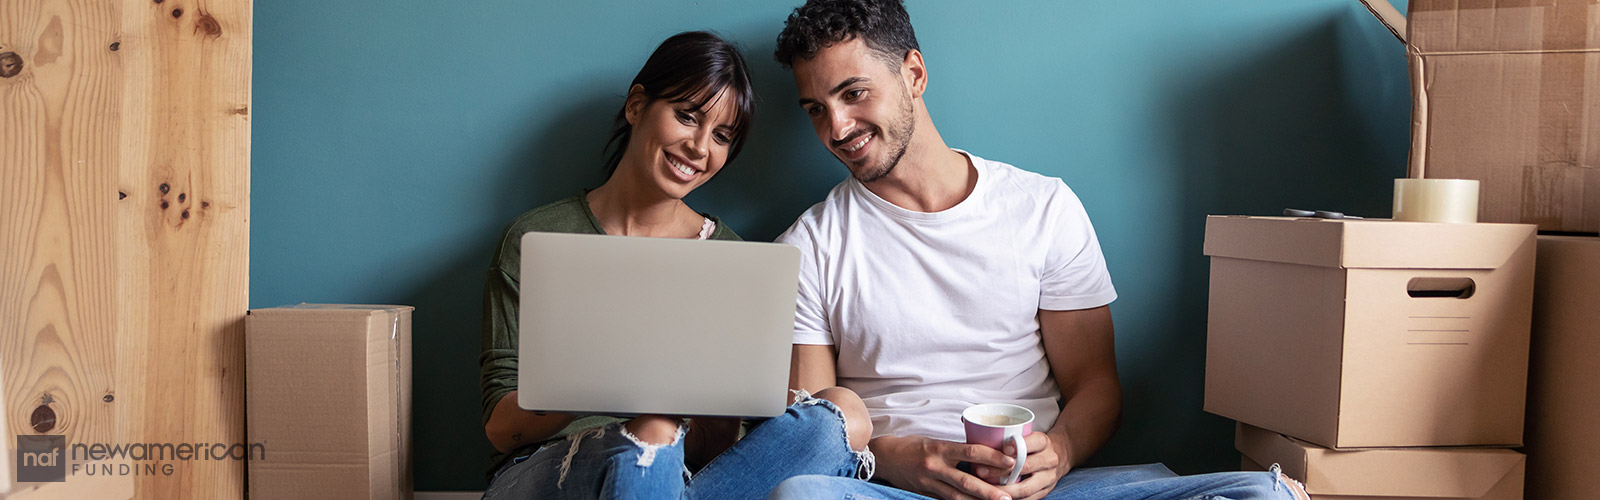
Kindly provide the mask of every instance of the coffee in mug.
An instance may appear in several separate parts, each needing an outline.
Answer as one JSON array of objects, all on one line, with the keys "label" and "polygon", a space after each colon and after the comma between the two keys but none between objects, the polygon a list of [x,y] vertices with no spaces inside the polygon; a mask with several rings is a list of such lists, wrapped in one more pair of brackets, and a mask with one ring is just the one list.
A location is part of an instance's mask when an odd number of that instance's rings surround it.
[{"label": "coffee in mug", "polygon": [[1025,422],[1026,420],[1005,415],[978,415],[973,417],[973,421],[984,425],[991,426],[1001,427],[1021,424]]}]

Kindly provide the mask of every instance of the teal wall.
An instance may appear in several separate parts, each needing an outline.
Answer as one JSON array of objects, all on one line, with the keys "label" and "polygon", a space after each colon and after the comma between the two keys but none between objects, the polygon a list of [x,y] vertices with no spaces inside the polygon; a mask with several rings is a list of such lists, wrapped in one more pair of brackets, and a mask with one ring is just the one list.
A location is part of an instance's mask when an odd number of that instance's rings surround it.
[{"label": "teal wall", "polygon": [[[678,30],[714,29],[744,45],[763,105],[743,157],[689,199],[691,206],[720,215],[748,239],[771,240],[847,172],[820,147],[798,107],[791,79],[770,57],[782,21],[796,1],[725,0],[637,2],[412,2],[282,0],[255,4],[251,306],[257,308],[303,301],[415,304],[415,484],[419,490],[481,489],[490,448],[481,433],[476,361],[483,273],[499,230],[515,214],[599,183],[600,150],[627,83],[657,43]],[[1126,404],[1124,423],[1098,464],[1163,461],[1179,472],[1215,471],[1237,466],[1230,422],[1201,412],[1208,260],[1200,254],[1206,213],[1272,214],[1287,206],[1387,217],[1390,179],[1404,174],[1410,99],[1402,47],[1354,0],[1201,0],[957,2],[912,0],[909,7],[930,72],[928,107],[947,142],[977,154],[1063,179],[1080,194],[1096,226],[1121,298],[1113,306]]]}]

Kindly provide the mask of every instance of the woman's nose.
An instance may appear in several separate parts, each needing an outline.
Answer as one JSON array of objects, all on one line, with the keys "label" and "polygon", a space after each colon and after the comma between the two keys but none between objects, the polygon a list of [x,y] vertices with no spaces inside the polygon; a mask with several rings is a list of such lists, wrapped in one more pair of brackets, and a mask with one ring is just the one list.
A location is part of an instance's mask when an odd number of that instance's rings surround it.
[{"label": "woman's nose", "polygon": [[688,145],[688,152],[693,159],[705,158],[708,154],[708,150],[706,144],[709,139],[708,134],[698,134],[689,138]]}]

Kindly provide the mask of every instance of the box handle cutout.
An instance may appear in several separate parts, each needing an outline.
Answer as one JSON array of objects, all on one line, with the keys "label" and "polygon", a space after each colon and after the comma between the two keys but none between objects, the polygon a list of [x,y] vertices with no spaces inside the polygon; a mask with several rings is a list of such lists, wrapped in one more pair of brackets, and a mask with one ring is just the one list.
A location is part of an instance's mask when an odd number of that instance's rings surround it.
[{"label": "box handle cutout", "polygon": [[1475,293],[1475,284],[1471,278],[1413,278],[1408,282],[1407,289],[1408,295],[1414,298],[1455,298],[1464,299],[1469,298]]}]

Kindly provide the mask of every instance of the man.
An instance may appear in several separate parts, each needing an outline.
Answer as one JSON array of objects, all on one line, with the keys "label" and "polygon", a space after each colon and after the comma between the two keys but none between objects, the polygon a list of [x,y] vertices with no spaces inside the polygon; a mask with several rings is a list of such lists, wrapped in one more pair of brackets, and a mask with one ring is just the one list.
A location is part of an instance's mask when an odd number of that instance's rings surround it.
[{"label": "man", "polygon": [[[789,16],[775,52],[779,62],[793,71],[802,107],[821,141],[852,173],[778,239],[801,249],[802,261],[791,380],[794,389],[812,390],[841,384],[862,396],[875,425],[869,448],[876,456],[879,483],[807,476],[787,481],[772,493],[775,498],[835,498],[852,494],[873,498],[1052,498],[1189,498],[1216,494],[1230,498],[1304,498],[1297,486],[1277,473],[1230,473],[1179,478],[1161,465],[1074,470],[1107,442],[1118,423],[1120,404],[1109,304],[1115,295],[1093,228],[1078,198],[1063,182],[946,146],[922,100],[930,79],[901,0],[810,0]],[[1020,482],[999,486],[1015,462],[1004,451],[964,443],[960,412],[974,403],[1008,403],[1028,407],[1036,417]]]}]

